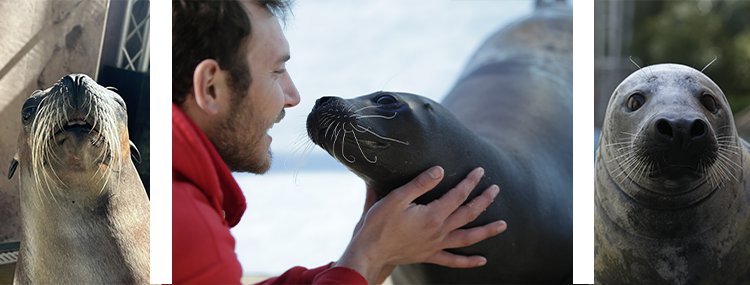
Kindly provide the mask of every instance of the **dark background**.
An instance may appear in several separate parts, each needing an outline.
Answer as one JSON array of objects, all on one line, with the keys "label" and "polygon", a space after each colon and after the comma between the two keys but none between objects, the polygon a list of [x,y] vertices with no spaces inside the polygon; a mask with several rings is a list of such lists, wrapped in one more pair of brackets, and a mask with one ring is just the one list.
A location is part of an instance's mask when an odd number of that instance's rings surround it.
[{"label": "dark background", "polygon": [[660,63],[679,63],[701,70],[716,57],[716,61],[703,72],[717,83],[727,97],[741,133],[750,119],[744,119],[747,112],[743,112],[750,104],[750,40],[750,1],[626,1],[622,2],[606,1],[595,1],[595,128],[601,127],[609,98],[619,82],[638,68],[629,61],[629,56],[642,67]]}]

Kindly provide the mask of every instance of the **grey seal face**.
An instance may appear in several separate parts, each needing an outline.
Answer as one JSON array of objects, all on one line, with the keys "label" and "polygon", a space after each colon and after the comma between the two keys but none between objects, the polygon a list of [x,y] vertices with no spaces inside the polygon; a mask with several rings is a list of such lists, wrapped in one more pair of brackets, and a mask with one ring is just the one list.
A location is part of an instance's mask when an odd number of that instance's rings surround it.
[{"label": "grey seal face", "polygon": [[346,100],[338,97],[323,97],[318,99],[307,119],[307,129],[310,139],[325,150],[336,159],[375,188],[389,191],[401,186],[426,169],[435,165],[430,161],[431,157],[442,156],[437,152],[445,147],[433,145],[440,142],[434,136],[446,136],[445,131],[440,132],[439,127],[450,128],[452,124],[445,121],[456,118],[436,102],[424,97],[408,93],[390,92],[376,92],[368,95]]},{"label": "grey seal face", "polygon": [[661,64],[642,68],[629,76],[617,87],[609,102],[600,145],[600,154],[612,178],[627,195],[639,202],[655,208],[683,207],[695,203],[708,196],[722,184],[737,179],[733,173],[742,168],[737,153],[740,148],[730,108],[722,91],[710,78],[693,68],[676,64]]},{"label": "grey seal face", "polygon": [[127,113],[125,103],[118,94],[99,85],[86,75],[77,74],[65,76],[49,89],[36,91],[27,99],[22,108],[22,120],[23,128],[19,141],[19,155],[21,167],[29,167],[36,183],[43,188],[84,189],[94,188],[103,189],[113,173],[119,173],[123,159],[129,155],[130,146],[127,131]]}]

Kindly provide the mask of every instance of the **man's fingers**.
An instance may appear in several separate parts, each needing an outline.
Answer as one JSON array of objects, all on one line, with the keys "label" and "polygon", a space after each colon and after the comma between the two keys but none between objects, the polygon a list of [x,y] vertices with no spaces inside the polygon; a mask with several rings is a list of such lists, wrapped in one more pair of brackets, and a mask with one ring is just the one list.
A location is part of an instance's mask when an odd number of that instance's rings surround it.
[{"label": "man's fingers", "polygon": [[450,232],[445,238],[441,244],[441,248],[456,248],[465,247],[476,243],[503,232],[507,229],[507,224],[501,220],[488,224],[484,226],[467,229],[460,229]]},{"label": "man's fingers", "polygon": [[441,213],[443,217],[447,217],[451,213],[455,211],[467,198],[484,174],[484,168],[478,167],[468,174],[466,178],[461,181],[457,186],[446,193],[440,198],[430,203],[429,206],[434,208],[437,212]]},{"label": "man's fingers", "polygon": [[409,204],[414,200],[423,194],[432,189],[442,180],[444,173],[443,167],[435,166],[420,174],[413,180],[403,186],[398,188],[392,192],[387,196],[392,196],[397,199],[400,203]]},{"label": "man's fingers", "polygon": [[455,210],[445,221],[445,226],[451,230],[458,228],[476,219],[493,201],[499,192],[499,189],[497,185],[492,185],[485,190],[481,195],[476,197],[471,201]]},{"label": "man's fingers", "polygon": [[455,268],[469,268],[481,266],[485,265],[487,261],[485,257],[479,256],[463,256],[454,254],[441,250],[430,259],[426,263],[432,263],[448,267]]}]

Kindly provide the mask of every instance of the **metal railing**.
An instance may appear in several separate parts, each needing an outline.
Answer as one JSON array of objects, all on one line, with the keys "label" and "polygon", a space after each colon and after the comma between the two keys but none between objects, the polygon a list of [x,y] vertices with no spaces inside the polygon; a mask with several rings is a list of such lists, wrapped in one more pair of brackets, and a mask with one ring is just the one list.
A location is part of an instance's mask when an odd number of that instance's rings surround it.
[{"label": "metal railing", "polygon": [[17,261],[20,244],[20,242],[10,242],[0,243],[0,265],[8,264],[10,263],[14,263]]}]

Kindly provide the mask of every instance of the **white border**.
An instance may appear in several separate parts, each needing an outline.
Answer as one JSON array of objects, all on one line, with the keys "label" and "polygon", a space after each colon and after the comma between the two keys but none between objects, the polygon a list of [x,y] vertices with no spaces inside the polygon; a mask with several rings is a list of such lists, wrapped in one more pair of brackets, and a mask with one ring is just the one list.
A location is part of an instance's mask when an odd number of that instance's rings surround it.
[{"label": "white border", "polygon": [[574,10],[574,73],[573,80],[574,108],[573,127],[574,143],[573,160],[574,172],[573,187],[574,209],[573,213],[574,225],[574,284],[594,284],[594,154],[593,150],[594,84],[594,1],[577,1]]},{"label": "white border", "polygon": [[151,203],[151,239],[150,280],[152,284],[170,284],[172,279],[172,211],[171,170],[171,98],[171,54],[171,1],[150,1],[151,9],[151,29],[150,33],[151,41],[150,107],[151,129],[151,179],[150,183]]}]

